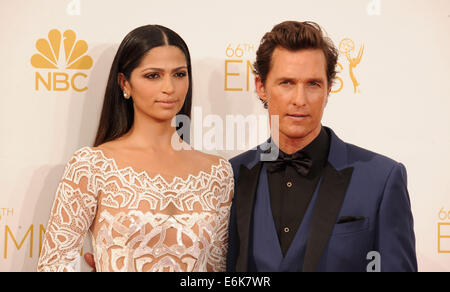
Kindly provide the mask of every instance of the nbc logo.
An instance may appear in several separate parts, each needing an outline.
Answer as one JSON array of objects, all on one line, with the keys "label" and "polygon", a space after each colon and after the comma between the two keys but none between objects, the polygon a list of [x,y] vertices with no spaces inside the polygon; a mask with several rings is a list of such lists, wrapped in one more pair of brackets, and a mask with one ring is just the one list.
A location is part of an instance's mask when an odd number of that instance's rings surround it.
[{"label": "nbc logo", "polygon": [[89,76],[80,72],[72,74],[61,72],[56,72],[53,70],[89,70],[93,65],[93,59],[86,54],[88,50],[88,45],[86,41],[82,40],[77,40],[74,30],[66,30],[62,35],[59,30],[53,29],[48,33],[48,39],[39,39],[36,43],[36,48],[38,52],[31,57],[31,63],[34,68],[40,69],[51,70],[46,75],[36,72],[35,81],[35,88],[38,92],[41,84],[49,91],[66,91],[72,88],[79,93],[88,90],[87,86],[80,86],[80,79],[85,79]]}]

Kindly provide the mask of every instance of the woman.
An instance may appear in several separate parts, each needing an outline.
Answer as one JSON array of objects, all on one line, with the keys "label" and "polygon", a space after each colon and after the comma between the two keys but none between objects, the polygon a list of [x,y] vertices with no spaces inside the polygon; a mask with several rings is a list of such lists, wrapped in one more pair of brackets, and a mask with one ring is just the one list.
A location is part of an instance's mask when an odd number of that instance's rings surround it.
[{"label": "woman", "polygon": [[[58,189],[48,225],[38,266],[38,271],[75,271],[78,264],[80,252],[87,231],[91,231],[96,267],[97,271],[224,271],[227,246],[229,211],[232,199],[234,182],[230,164],[222,158],[187,149],[189,145],[179,137],[171,122],[177,114],[190,117],[192,98],[191,63],[189,51],[184,41],[173,30],[157,25],[138,27],[127,35],[121,44],[113,62],[105,94],[104,103],[94,147],[85,147],[77,151],[67,165]],[[177,143],[182,146],[180,150],[176,150],[172,145]]]}]

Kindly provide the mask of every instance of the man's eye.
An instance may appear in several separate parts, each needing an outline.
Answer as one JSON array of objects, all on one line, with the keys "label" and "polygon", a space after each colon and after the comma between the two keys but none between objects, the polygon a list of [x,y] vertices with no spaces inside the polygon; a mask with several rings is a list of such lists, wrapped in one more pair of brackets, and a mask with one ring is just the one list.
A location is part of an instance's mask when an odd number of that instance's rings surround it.
[{"label": "man's eye", "polygon": [[286,80],[281,82],[280,81],[280,85],[288,85],[292,84],[292,82],[288,80]]},{"label": "man's eye", "polygon": [[320,84],[317,82],[310,82],[310,85],[315,87],[316,86],[320,87]]}]

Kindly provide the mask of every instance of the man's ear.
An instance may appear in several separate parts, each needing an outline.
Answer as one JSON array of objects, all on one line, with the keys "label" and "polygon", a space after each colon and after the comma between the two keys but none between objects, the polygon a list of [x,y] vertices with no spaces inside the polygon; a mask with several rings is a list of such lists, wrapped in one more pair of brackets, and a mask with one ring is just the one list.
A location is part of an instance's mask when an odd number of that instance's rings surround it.
[{"label": "man's ear", "polygon": [[331,90],[333,88],[329,87],[328,90],[325,102],[325,108],[328,102],[328,100],[330,96]]},{"label": "man's ear", "polygon": [[264,84],[263,83],[260,76],[258,75],[256,75],[255,80],[255,87],[258,95],[260,99],[266,103],[268,102],[268,99]]}]

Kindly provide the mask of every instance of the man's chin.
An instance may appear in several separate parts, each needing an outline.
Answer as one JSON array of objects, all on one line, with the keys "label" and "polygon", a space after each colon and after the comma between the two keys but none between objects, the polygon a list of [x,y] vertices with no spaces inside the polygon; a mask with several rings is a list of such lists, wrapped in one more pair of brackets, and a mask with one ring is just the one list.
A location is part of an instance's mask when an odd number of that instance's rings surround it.
[{"label": "man's chin", "polygon": [[283,133],[285,137],[289,138],[290,139],[303,139],[307,137],[311,132],[312,131],[302,130],[296,130],[294,131],[287,131]]}]

